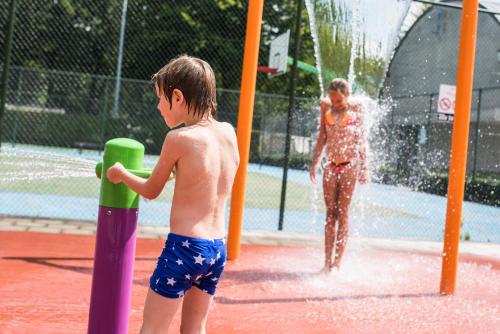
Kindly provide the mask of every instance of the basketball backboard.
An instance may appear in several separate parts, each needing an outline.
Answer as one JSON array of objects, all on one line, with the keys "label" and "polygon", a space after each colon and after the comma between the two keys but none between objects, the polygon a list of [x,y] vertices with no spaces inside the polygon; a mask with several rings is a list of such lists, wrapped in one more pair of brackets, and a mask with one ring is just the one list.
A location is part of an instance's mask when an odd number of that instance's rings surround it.
[{"label": "basketball backboard", "polygon": [[278,36],[270,42],[269,61],[269,68],[276,69],[276,74],[269,74],[270,77],[286,73],[287,68],[288,52],[290,34],[290,30],[287,30],[286,32]]}]

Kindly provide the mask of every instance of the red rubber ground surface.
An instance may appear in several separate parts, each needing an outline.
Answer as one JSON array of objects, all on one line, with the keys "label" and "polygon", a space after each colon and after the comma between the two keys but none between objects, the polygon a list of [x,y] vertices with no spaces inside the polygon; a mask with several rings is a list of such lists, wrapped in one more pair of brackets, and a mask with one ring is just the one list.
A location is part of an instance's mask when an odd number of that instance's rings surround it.
[{"label": "red rubber ground surface", "polygon": [[[210,313],[207,329],[209,333],[500,333],[500,264],[498,260],[472,257],[462,258],[459,266],[457,293],[453,298],[438,295],[441,260],[438,254],[423,254],[366,249],[359,245],[349,244],[341,271],[335,275],[327,276],[317,274],[323,261],[322,248],[311,248],[243,245],[240,260],[229,263],[221,281],[215,302]],[[86,333],[87,327],[94,245],[94,237],[62,234],[51,234],[20,232],[0,232],[0,333]],[[139,239],[137,245],[137,252],[129,333],[137,333],[141,324],[142,310],[150,273],[154,269],[155,261],[164,244],[161,240]],[[178,333],[180,319],[178,314],[170,333]]]}]

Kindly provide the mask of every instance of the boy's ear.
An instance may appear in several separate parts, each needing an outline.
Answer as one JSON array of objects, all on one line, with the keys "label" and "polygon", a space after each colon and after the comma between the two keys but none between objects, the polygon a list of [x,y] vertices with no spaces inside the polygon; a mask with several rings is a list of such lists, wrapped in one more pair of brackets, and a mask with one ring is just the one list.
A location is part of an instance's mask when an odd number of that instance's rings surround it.
[{"label": "boy's ear", "polygon": [[172,98],[174,101],[178,103],[182,103],[184,99],[182,91],[181,91],[178,89],[174,89],[172,94]]}]

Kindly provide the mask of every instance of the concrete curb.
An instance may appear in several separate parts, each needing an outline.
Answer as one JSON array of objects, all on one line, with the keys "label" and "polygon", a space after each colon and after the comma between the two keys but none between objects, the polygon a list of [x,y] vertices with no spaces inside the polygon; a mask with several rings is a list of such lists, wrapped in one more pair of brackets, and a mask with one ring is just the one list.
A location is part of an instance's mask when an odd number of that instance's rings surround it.
[{"label": "concrete curb", "polygon": [[[0,216],[0,231],[33,232],[90,235],[94,235],[96,231],[96,223],[92,221],[81,221],[53,220],[41,218]],[[323,243],[323,235],[303,234],[285,232],[257,231],[243,231],[242,244],[251,244],[285,246],[310,246],[321,247]],[[348,243],[354,247],[363,247],[395,251],[439,254],[442,250],[442,242],[434,241],[384,239],[351,237]],[[500,260],[500,244],[462,242],[460,246],[460,254],[485,257]],[[169,231],[169,227],[154,225],[139,225],[138,238],[155,239],[164,239]]]}]

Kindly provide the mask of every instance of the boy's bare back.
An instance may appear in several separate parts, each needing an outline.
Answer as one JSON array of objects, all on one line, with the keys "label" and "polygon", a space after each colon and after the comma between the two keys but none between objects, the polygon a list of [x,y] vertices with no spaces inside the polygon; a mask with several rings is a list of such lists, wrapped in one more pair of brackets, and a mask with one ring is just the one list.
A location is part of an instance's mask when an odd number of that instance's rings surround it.
[{"label": "boy's bare back", "polygon": [[173,137],[171,141],[177,146],[173,149],[177,152],[175,187],[170,217],[170,228],[172,233],[203,239],[220,238],[225,235],[224,221],[226,204],[239,163],[239,157],[235,132],[231,124],[210,119],[190,126],[171,131],[167,137]]},{"label": "boy's bare back", "polygon": [[[224,219],[226,202],[231,189],[239,163],[239,156],[235,132],[231,124],[215,121],[217,109],[215,75],[209,64],[201,59],[183,55],[172,60],[153,76],[152,81],[159,101],[157,108],[166,124],[171,130],[165,138],[159,158],[149,178],[145,179],[132,174],[119,163],[108,168],[106,174],[109,181],[115,184],[122,182],[131,189],[145,198],[154,199],[159,195],[170,177],[172,170],[176,173],[174,194],[170,216],[170,231],[150,281],[150,285],[144,309],[144,321],[140,333],[166,332],[179,306],[183,303],[181,327],[183,331],[204,333],[209,307],[225,266],[226,256]],[[182,123],[186,127],[178,128]]]}]

